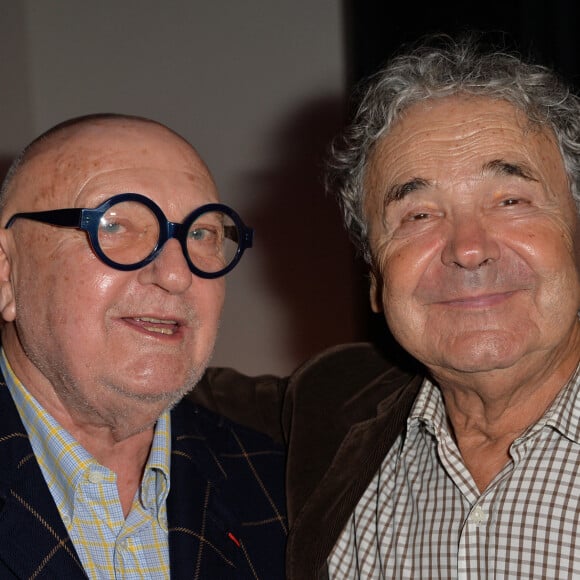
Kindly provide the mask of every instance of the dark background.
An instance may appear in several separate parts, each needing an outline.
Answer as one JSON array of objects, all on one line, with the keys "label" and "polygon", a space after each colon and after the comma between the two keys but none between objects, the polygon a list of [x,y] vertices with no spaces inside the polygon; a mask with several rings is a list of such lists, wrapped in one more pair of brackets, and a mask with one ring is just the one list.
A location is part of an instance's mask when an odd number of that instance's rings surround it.
[{"label": "dark background", "polygon": [[[478,33],[485,44],[518,52],[525,58],[549,66],[570,82],[577,91],[580,86],[580,2],[571,0],[488,0],[481,2],[474,0],[452,0],[427,2],[403,1],[344,0],[346,51],[349,91],[367,76],[377,71],[386,60],[403,47],[431,34],[445,34],[457,36],[474,31]],[[401,360],[404,356],[395,345],[386,328],[383,316],[372,314],[368,308],[367,289],[361,290],[360,316],[363,323],[362,335],[380,345],[393,356]],[[361,263],[361,280],[365,279],[365,266]]]},{"label": "dark background", "polygon": [[576,85],[580,87],[580,29],[579,25],[580,3],[575,0],[488,0],[481,2],[474,0],[447,0],[442,2],[402,1],[345,0],[345,20],[350,83],[354,83],[363,77],[373,72],[394,52],[403,44],[412,42],[427,34],[437,33],[456,34],[469,30],[483,31],[491,38],[511,48],[515,48],[523,55],[554,68]]}]

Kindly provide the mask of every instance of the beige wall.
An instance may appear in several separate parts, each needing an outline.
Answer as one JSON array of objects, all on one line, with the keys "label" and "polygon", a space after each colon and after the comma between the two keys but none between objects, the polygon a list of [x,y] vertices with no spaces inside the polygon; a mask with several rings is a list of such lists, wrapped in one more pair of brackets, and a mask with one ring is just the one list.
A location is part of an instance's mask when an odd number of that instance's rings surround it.
[{"label": "beige wall", "polygon": [[228,298],[214,363],[235,366],[249,373],[272,372],[283,373],[323,346],[355,338],[357,329],[353,259],[333,201],[324,197],[320,183],[320,153],[338,125],[342,108],[345,74],[340,0],[101,0],[94,2],[75,0],[0,0],[0,71],[3,85],[0,109],[0,162],[5,163],[32,137],[65,118],[90,112],[110,111],[131,113],[153,117],[178,130],[196,146],[214,173],[224,201],[234,206],[257,231],[255,247],[228,278]]}]

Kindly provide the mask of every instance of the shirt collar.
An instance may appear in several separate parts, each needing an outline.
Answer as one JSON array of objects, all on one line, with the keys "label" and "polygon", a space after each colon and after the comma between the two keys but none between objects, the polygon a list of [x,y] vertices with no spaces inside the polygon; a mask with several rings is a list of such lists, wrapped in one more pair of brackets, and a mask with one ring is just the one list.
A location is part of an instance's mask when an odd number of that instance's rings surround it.
[{"label": "shirt collar", "polygon": [[[541,419],[531,426],[520,439],[522,440],[531,436],[544,427],[548,426],[554,429],[572,441],[580,444],[580,363],[574,373],[545,412]],[[448,423],[443,399],[440,389],[428,379],[425,378],[415,401],[407,422],[409,430],[415,428],[420,424],[424,424],[427,430],[438,437],[444,432],[449,432]]]},{"label": "shirt collar", "polygon": [[564,388],[559,393],[544,415],[537,424],[540,428],[545,425],[551,427],[570,440],[580,444],[580,363]]},{"label": "shirt collar", "polygon": [[[14,373],[5,355],[4,350],[0,348],[0,368],[28,435],[32,448],[46,479],[48,472],[65,492],[60,498],[55,500],[61,511],[72,519],[74,504],[74,492],[82,477],[92,468],[102,468],[92,455],[85,450],[41,405],[29,392]],[[165,503],[170,487],[171,425],[170,412],[166,409],[157,421],[150,453],[139,490],[139,499],[144,509],[153,510],[161,523],[165,526]]]},{"label": "shirt collar", "polygon": [[419,424],[423,424],[429,432],[439,437],[441,433],[448,431],[447,422],[447,417],[441,392],[439,388],[426,377],[423,382],[413,406],[407,422],[409,429],[416,428]]}]

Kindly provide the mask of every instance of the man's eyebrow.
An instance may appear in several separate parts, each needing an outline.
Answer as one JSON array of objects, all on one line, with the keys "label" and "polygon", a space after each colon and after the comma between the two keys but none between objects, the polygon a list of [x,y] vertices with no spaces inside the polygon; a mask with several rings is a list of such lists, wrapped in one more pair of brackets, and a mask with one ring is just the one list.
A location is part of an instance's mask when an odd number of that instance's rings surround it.
[{"label": "man's eyebrow", "polygon": [[[500,159],[495,159],[484,164],[482,168],[482,173],[486,174],[490,173],[499,176],[513,176],[532,181],[539,181],[533,175],[532,170],[526,165],[522,163],[510,162]],[[432,184],[430,181],[420,177],[416,177],[402,184],[395,184],[386,191],[385,200],[387,206],[391,202],[403,200],[409,194],[420,189],[428,187]]]},{"label": "man's eyebrow", "polygon": [[533,176],[533,171],[524,164],[511,162],[506,161],[502,159],[498,159],[487,162],[483,165],[482,172],[483,174],[490,173],[499,176],[513,176],[532,181],[538,181],[538,179]]},{"label": "man's eyebrow", "polygon": [[431,183],[427,180],[422,178],[414,178],[402,184],[395,184],[387,190],[385,198],[386,204],[404,199],[409,194],[420,189],[428,187]]}]

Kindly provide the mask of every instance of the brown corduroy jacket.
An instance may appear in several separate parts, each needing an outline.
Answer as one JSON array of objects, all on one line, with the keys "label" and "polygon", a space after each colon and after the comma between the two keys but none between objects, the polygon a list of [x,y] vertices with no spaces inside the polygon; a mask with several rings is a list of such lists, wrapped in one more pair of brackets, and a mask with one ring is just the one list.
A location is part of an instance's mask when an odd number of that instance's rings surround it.
[{"label": "brown corduroy jacket", "polygon": [[396,438],[405,428],[407,419],[423,378],[421,373],[402,369],[387,361],[377,349],[365,342],[331,348],[312,359],[287,378],[270,376],[248,377],[229,369],[211,368],[191,396],[196,401],[236,421],[267,433],[276,438],[284,440],[288,448],[286,475],[286,493],[290,528],[286,556],[286,573],[289,580],[318,580],[327,578],[327,559],[348,519]]}]

